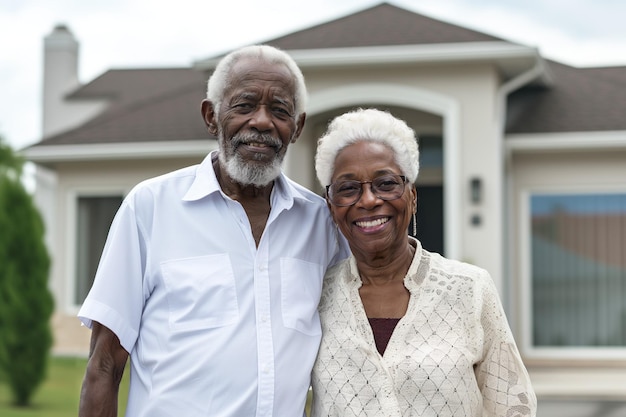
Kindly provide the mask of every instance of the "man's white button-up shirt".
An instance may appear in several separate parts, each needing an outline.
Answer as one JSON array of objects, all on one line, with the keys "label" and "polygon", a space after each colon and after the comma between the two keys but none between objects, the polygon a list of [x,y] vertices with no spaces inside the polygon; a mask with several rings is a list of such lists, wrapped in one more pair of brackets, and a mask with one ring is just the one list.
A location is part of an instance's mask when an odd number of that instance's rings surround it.
[{"label": "man's white button-up shirt", "polygon": [[334,226],[323,199],[282,176],[276,180],[271,197],[271,210],[264,233],[257,248],[243,206],[221,192],[209,155],[201,164],[145,181],[133,189],[125,199],[112,224],[93,286],[79,313],[80,320],[89,327],[96,321],[111,329],[131,356],[131,381],[126,417],[203,416],[302,416],[312,367],[319,345],[321,332],[317,309],[323,276],[327,268],[348,255],[347,245]]}]

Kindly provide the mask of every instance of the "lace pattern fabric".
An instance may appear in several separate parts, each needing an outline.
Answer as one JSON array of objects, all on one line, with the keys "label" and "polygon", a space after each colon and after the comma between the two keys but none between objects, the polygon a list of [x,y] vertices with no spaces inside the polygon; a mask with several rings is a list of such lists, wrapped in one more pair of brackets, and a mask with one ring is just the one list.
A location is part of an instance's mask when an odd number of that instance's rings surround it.
[{"label": "lace pattern fabric", "polygon": [[407,312],[395,328],[383,356],[378,353],[372,331],[358,294],[361,283],[354,258],[350,259],[330,270],[326,275],[320,307],[323,335],[320,349],[313,373],[313,399],[312,416],[350,416],[531,417],[536,415],[536,398],[507,322],[494,284],[487,272],[474,266],[450,260],[423,250],[418,241],[416,254],[405,280],[405,285],[411,294]]}]

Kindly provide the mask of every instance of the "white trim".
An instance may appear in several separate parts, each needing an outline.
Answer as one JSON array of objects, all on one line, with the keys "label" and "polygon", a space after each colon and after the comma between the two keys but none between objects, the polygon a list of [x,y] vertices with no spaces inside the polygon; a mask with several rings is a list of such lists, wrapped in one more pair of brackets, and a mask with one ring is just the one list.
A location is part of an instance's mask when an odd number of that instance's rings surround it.
[{"label": "white trim", "polygon": [[622,149],[626,148],[626,131],[591,131],[589,132],[571,132],[549,133],[523,134],[508,134],[505,138],[505,146],[507,150],[512,151],[539,152],[554,150],[560,151],[565,150],[614,149]]},{"label": "white trim", "polygon": [[331,48],[300,50],[289,51],[290,55],[304,68],[324,66],[374,64],[439,62],[460,61],[469,61],[513,59],[535,59],[539,52],[535,48],[497,41],[495,42],[473,42],[386,46],[379,46],[348,48]]},{"label": "white trim", "polygon": [[522,351],[525,357],[532,357],[535,352],[533,346],[532,328],[533,318],[531,306],[532,298],[532,292],[531,283],[532,279],[531,268],[530,235],[530,190],[525,190],[520,193],[519,221],[520,225],[519,244],[518,251],[520,258],[519,272],[521,281],[520,285],[521,289],[521,326],[522,336],[521,341],[522,347]]},{"label": "white trim", "polygon": [[460,158],[460,105],[456,99],[427,90],[394,84],[378,83],[367,83],[331,88],[310,94],[307,112],[310,116],[337,108],[371,102],[388,105],[396,105],[434,113],[443,117],[444,165],[444,231],[445,253],[447,257],[457,259],[461,257],[462,228],[461,223],[462,216]]},{"label": "white trim", "polygon": [[22,153],[26,159],[36,163],[45,163],[75,161],[111,160],[143,158],[186,157],[205,156],[211,151],[218,148],[217,141],[208,139],[201,140],[150,142],[130,142],[99,144],[62,145],[48,145],[42,144],[26,149]]},{"label": "white trim", "polygon": [[595,348],[587,347],[565,347],[561,348],[545,347],[533,347],[532,324],[534,320],[531,307],[532,299],[532,276],[531,272],[532,258],[530,247],[531,232],[530,215],[530,199],[532,195],[551,195],[575,193],[580,194],[594,194],[604,192],[626,194],[626,189],[622,187],[597,184],[581,186],[557,186],[548,185],[529,188],[520,191],[520,201],[519,205],[520,245],[519,249],[520,259],[521,296],[522,328],[522,351],[527,359],[572,360],[590,360],[596,362],[604,362],[616,360],[626,360],[626,347],[599,347]]},{"label": "white trim", "polygon": [[[530,60],[534,62],[539,56],[538,48],[525,46],[504,41],[486,41],[484,42],[462,42],[412,45],[354,47],[288,50],[288,52],[302,69],[333,66],[390,64],[403,63],[424,63],[462,61],[477,61]],[[220,56],[194,62],[193,68],[202,70],[213,69],[222,57]],[[522,66],[527,69],[528,64]]]},{"label": "white trim", "polygon": [[589,348],[579,347],[564,347],[562,348],[531,348],[526,351],[524,356],[529,359],[568,360],[582,360],[602,362],[613,361],[617,360],[622,361],[626,360],[626,348],[612,347],[605,347]]}]

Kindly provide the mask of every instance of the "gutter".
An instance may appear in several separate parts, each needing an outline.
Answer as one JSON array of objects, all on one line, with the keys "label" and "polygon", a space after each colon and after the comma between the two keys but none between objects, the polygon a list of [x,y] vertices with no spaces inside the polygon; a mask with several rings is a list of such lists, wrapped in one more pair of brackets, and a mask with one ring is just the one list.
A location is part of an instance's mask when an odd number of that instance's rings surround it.
[{"label": "gutter", "polygon": [[[537,51],[534,65],[529,69],[504,83],[497,91],[497,126],[500,137],[498,143],[500,147],[502,180],[500,193],[502,209],[502,230],[500,238],[504,249],[503,254],[503,286],[502,293],[506,313],[508,317],[521,317],[513,312],[520,311],[517,305],[512,305],[517,298],[513,296],[515,288],[511,278],[514,274],[512,261],[516,247],[509,238],[514,227],[513,220],[510,212],[514,198],[513,191],[513,179],[510,171],[511,153],[504,144],[507,110],[507,96],[522,87],[538,79],[542,79],[543,83],[548,86],[552,84],[552,78],[544,61]],[[521,323],[518,319],[515,323],[510,323],[515,335],[521,335]],[[525,342],[520,345],[525,345]]]}]

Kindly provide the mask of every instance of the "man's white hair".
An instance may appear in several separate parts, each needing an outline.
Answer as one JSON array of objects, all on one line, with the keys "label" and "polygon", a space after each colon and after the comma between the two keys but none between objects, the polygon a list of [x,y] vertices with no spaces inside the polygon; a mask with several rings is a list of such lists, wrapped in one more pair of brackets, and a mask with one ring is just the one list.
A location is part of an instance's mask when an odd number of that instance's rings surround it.
[{"label": "man's white hair", "polygon": [[318,141],[315,163],[315,167],[318,179],[323,186],[329,185],[334,171],[335,160],[339,152],[347,146],[360,141],[369,141],[382,143],[387,146],[393,151],[395,161],[401,169],[403,175],[407,176],[411,183],[415,183],[419,170],[419,151],[415,132],[404,121],[394,117],[388,112],[370,108],[372,109],[358,109],[338,116],[331,121],[326,132]]},{"label": "man's white hair", "polygon": [[207,99],[212,102],[216,114],[218,115],[226,89],[230,86],[232,69],[236,63],[243,59],[252,58],[271,64],[280,64],[285,65],[293,77],[295,90],[295,116],[296,120],[305,110],[307,98],[307,94],[306,87],[303,75],[293,58],[285,52],[274,47],[266,45],[253,45],[238,49],[230,53],[220,60],[208,81],[207,86]]}]

